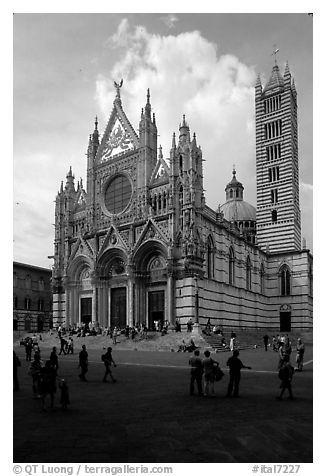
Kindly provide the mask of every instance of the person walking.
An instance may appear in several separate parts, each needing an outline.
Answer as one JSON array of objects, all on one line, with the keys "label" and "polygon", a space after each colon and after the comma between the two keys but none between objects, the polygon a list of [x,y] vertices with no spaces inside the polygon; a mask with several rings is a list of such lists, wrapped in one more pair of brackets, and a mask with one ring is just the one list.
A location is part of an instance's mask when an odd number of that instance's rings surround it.
[{"label": "person walking", "polygon": [[44,367],[41,369],[40,376],[40,392],[42,400],[42,411],[46,411],[46,396],[50,394],[50,407],[53,408],[54,404],[54,397],[56,390],[56,371],[52,364],[50,360],[47,360]]},{"label": "person walking", "polygon": [[279,359],[278,368],[279,370],[282,366],[284,361],[285,354],[286,356],[284,345],[281,341],[280,344],[278,354],[279,352]]},{"label": "person walking", "polygon": [[215,368],[219,365],[217,361],[213,360],[210,356],[210,353],[207,349],[204,353],[205,358],[203,359],[204,379],[205,383],[204,390],[204,396],[211,396],[215,395],[214,387],[215,375],[215,371],[214,373]]},{"label": "person walking", "polygon": [[59,354],[60,356],[62,352],[65,356],[66,354],[66,344],[67,344],[66,340],[62,337],[60,337],[60,350]]},{"label": "person walking", "polygon": [[263,339],[265,350],[266,352],[268,349],[268,345],[269,337],[266,333],[263,337]]},{"label": "person walking", "polygon": [[297,368],[294,370],[298,371],[302,371],[303,369],[303,361],[305,349],[305,346],[300,337],[297,339],[297,343],[296,352],[297,350],[296,360]]},{"label": "person walking", "polygon": [[31,363],[29,370],[29,375],[33,376],[32,377],[32,386],[33,394],[34,398],[39,398],[40,396],[40,378],[41,370],[43,366],[43,362],[41,360],[40,355],[37,351],[34,355],[34,359]]},{"label": "person walking", "polygon": [[199,397],[203,395],[202,386],[203,366],[202,359],[198,356],[200,356],[200,352],[199,350],[195,350],[194,354],[189,360],[189,365],[191,366],[190,377],[190,395],[193,396],[194,394],[194,383],[196,382]]},{"label": "person walking", "polygon": [[22,366],[21,365],[21,363],[19,357],[17,356],[15,351],[13,351],[13,389],[14,391],[18,391],[20,387],[19,388],[18,373],[18,367]]},{"label": "person walking", "polygon": [[106,353],[102,355],[101,359],[104,363],[105,367],[105,373],[102,381],[107,383],[107,376],[109,375],[113,383],[115,383],[118,381],[112,376],[111,365],[113,364],[115,368],[117,366],[112,356],[112,348],[108,347]]},{"label": "person walking", "polygon": [[33,346],[31,338],[30,338],[26,341],[25,345],[26,359],[26,361],[31,361],[32,359],[32,354]]},{"label": "person walking", "polygon": [[79,354],[79,366],[81,370],[81,374],[80,372],[79,377],[82,381],[87,381],[86,377],[85,376],[88,371],[88,353],[85,345],[82,345],[82,349]]},{"label": "person walking", "polygon": [[112,335],[113,343],[114,344],[116,345],[117,343],[117,339],[118,331],[117,327],[114,327]]},{"label": "person walking", "polygon": [[294,368],[291,365],[289,359],[289,355],[285,355],[284,360],[282,366],[279,371],[279,377],[281,380],[280,389],[281,387],[281,392],[277,399],[282,400],[283,395],[286,389],[287,389],[289,393],[289,397],[292,401],[294,399],[292,391],[292,380],[294,372]]},{"label": "person walking", "polygon": [[57,348],[55,347],[53,347],[52,352],[51,352],[49,360],[50,360],[52,366],[55,370],[56,376],[59,366],[58,361]]},{"label": "person walking", "polygon": [[227,364],[230,370],[229,371],[230,377],[227,392],[227,396],[230,397],[232,396],[232,391],[234,397],[239,397],[239,387],[241,375],[241,368],[252,369],[248,366],[245,366],[239,358],[239,353],[238,349],[233,351],[233,356],[228,359]]},{"label": "person walking", "polygon": [[69,337],[68,341],[67,350],[67,354],[72,353],[70,354],[74,354],[74,345],[73,338],[71,337]]}]

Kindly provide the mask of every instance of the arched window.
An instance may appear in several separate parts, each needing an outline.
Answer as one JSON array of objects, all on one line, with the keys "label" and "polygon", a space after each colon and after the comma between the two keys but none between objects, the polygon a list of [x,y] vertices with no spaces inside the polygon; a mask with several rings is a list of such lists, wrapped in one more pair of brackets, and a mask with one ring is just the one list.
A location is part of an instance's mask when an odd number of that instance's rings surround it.
[{"label": "arched window", "polygon": [[229,284],[234,285],[235,281],[235,260],[234,251],[232,247],[230,247],[229,252],[228,258],[229,260]]},{"label": "arched window", "polygon": [[209,236],[207,242],[207,254],[206,258],[207,262],[207,277],[209,278],[213,278],[214,276],[214,246],[213,241],[211,236]]},{"label": "arched window", "polygon": [[29,296],[28,295],[25,299],[25,310],[30,310],[31,308],[31,300]]},{"label": "arched window", "polygon": [[231,188],[230,193],[230,198],[233,198],[233,191]]},{"label": "arched window", "polygon": [[38,304],[38,310],[40,311],[44,311],[44,301],[43,299],[39,299]]},{"label": "arched window", "polygon": [[250,258],[248,255],[246,262],[246,288],[247,290],[251,290],[251,263]]},{"label": "arched window", "polygon": [[280,292],[281,296],[287,296],[291,294],[291,275],[290,270],[287,265],[284,265],[280,270],[279,274],[280,282]]},{"label": "arched window", "polygon": [[182,174],[183,168],[183,158],[181,154],[179,157],[179,169]]},{"label": "arched window", "polygon": [[264,294],[265,292],[265,271],[263,263],[262,262],[260,269],[260,290],[261,294]]}]

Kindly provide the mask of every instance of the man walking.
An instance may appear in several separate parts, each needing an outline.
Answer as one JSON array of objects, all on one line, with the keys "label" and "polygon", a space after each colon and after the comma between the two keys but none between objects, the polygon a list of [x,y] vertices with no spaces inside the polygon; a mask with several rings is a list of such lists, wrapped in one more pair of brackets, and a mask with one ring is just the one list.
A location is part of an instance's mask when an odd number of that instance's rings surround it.
[{"label": "man walking", "polygon": [[112,348],[110,347],[108,347],[106,353],[102,355],[102,361],[104,362],[105,368],[105,373],[103,378],[103,382],[107,382],[107,376],[109,375],[111,379],[111,380],[114,384],[116,381],[116,380],[113,376],[111,370],[111,364],[113,364],[115,368],[116,366],[116,364],[112,356]]},{"label": "man walking", "polygon": [[194,354],[189,360],[189,365],[191,366],[190,379],[190,396],[194,395],[194,384],[196,381],[198,391],[198,395],[201,396],[203,395],[202,387],[202,383],[203,367],[202,360],[199,356],[200,354],[199,350],[195,350]]},{"label": "man walking", "polygon": [[228,398],[232,396],[232,390],[234,398],[239,396],[239,387],[241,375],[241,369],[243,368],[252,369],[248,366],[245,366],[239,358],[239,353],[238,349],[233,351],[233,356],[228,359],[227,364],[230,370],[230,377],[227,394]]},{"label": "man walking", "polygon": [[88,353],[86,350],[86,346],[84,345],[82,346],[82,350],[79,354],[79,367],[81,368],[81,372],[79,376],[79,378],[83,381],[87,381],[86,377],[85,376],[88,370]]}]

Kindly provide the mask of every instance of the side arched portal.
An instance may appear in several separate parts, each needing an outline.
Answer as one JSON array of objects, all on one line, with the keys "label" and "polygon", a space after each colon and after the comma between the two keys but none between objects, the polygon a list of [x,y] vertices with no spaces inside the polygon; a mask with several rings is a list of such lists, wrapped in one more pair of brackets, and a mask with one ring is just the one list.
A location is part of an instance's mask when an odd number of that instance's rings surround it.
[{"label": "side arched portal", "polygon": [[135,254],[133,259],[134,265],[135,287],[134,291],[135,303],[135,318],[137,323],[145,325],[150,329],[154,330],[162,326],[167,320],[170,324],[174,323],[173,314],[173,280],[168,271],[167,250],[161,242],[153,240],[149,240],[139,247]]}]

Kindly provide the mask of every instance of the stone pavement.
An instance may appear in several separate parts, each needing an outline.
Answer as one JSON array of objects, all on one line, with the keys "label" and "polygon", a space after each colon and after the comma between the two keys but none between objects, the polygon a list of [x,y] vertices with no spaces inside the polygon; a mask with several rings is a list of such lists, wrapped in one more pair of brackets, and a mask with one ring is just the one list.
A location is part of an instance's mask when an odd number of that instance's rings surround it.
[{"label": "stone pavement", "polygon": [[[119,381],[115,384],[101,382],[105,369],[100,359],[102,348],[89,350],[90,363],[87,383],[78,380],[77,355],[59,356],[59,375],[69,381],[71,404],[66,413],[60,409],[58,392],[54,409],[45,413],[40,411],[40,401],[32,399],[31,378],[27,374],[27,364],[24,360],[24,347],[13,346],[23,363],[19,373],[21,391],[13,393],[14,427],[13,460],[20,463],[73,463],[78,462],[101,463],[155,463],[212,462],[216,463],[239,462],[301,463],[312,462],[312,361],[306,365],[303,372],[295,375],[293,386],[295,401],[279,401],[275,399],[279,392],[279,381],[276,370],[278,355],[270,351],[266,352],[261,349],[242,351],[240,357],[245,365],[252,365],[253,371],[242,371],[239,399],[225,397],[228,378],[227,373],[221,382],[216,383],[216,398],[189,397],[189,384],[188,353],[115,350],[113,354],[118,366],[112,370]],[[229,353],[213,354],[224,369]],[[43,360],[49,357],[51,348],[41,346]],[[305,361],[312,360],[312,346],[307,345]]]}]

